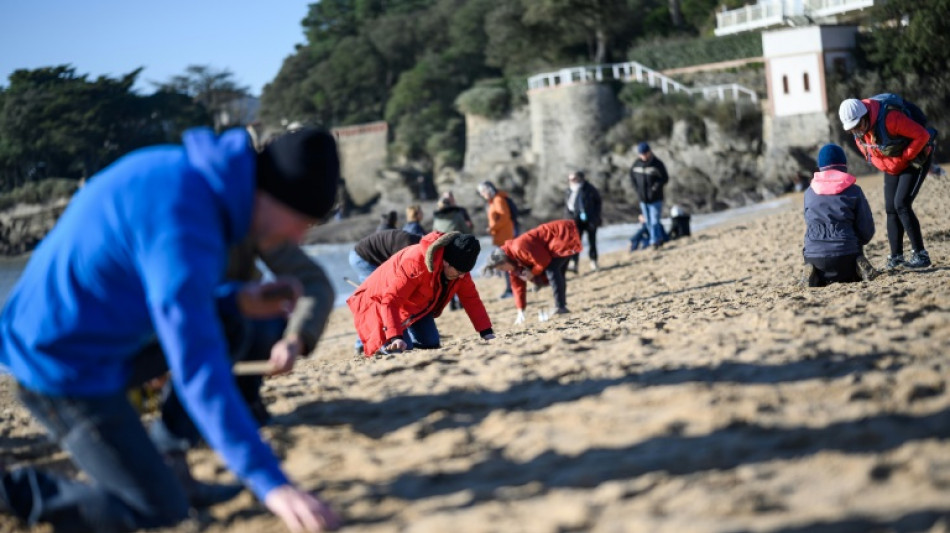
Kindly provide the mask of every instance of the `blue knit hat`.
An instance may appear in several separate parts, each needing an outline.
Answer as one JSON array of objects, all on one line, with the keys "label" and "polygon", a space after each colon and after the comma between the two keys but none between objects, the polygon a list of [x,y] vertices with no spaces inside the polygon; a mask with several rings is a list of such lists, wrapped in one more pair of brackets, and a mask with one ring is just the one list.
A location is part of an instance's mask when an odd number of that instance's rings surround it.
[{"label": "blue knit hat", "polygon": [[640,142],[637,147],[638,154],[644,154],[650,151],[651,150],[649,144],[646,142]]},{"label": "blue knit hat", "polygon": [[834,167],[840,167],[839,170],[847,170],[847,160],[844,150],[839,146],[835,144],[826,144],[820,149],[817,161],[819,170],[823,170]]}]

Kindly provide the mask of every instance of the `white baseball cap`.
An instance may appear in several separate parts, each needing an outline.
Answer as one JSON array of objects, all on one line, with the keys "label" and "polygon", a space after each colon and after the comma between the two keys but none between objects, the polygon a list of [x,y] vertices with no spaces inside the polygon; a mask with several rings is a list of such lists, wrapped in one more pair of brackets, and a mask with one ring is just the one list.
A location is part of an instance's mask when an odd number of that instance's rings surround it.
[{"label": "white baseball cap", "polygon": [[853,129],[867,112],[867,108],[864,103],[857,99],[847,99],[841,102],[839,109],[839,117],[845,131]]}]

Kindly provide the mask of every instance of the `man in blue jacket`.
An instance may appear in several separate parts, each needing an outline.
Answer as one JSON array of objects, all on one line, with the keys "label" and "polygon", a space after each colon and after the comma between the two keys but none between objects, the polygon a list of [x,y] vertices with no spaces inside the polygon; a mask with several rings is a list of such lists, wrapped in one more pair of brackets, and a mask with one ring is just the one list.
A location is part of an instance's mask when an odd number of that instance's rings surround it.
[{"label": "man in blue jacket", "polygon": [[[104,532],[133,530],[171,525],[188,517],[189,502],[185,487],[153,445],[125,393],[127,387],[160,373],[166,365],[182,403],[204,437],[236,475],[292,530],[316,531],[337,526],[338,519],[320,500],[289,482],[271,448],[260,439],[255,422],[235,387],[219,313],[240,313],[253,318],[284,313],[296,294],[273,296],[268,284],[223,284],[228,248],[249,235],[261,252],[301,239],[306,229],[329,211],[336,196],[339,162],[334,139],[324,131],[309,129],[279,137],[258,155],[242,130],[229,131],[218,138],[207,128],[186,131],[183,146],[154,146],[127,155],[92,178],[76,195],[56,226],[35,251],[0,316],[0,362],[17,380],[19,398],[92,482],[87,484],[30,468],[0,473],[0,506],[31,524],[48,521],[54,528]],[[158,340],[162,349],[142,350]]]}]

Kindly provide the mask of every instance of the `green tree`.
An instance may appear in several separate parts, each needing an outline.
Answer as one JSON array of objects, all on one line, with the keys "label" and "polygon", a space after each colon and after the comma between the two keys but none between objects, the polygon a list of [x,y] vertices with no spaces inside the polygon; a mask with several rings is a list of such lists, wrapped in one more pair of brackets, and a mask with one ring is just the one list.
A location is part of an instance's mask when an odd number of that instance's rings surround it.
[{"label": "green tree", "polygon": [[873,16],[875,23],[874,31],[867,34],[863,47],[868,61],[889,77],[900,78],[909,72],[924,77],[945,76],[950,66],[950,56],[946,52],[950,47],[950,0],[891,0],[874,7]]},{"label": "green tree", "polygon": [[164,83],[157,84],[160,91],[184,94],[192,97],[195,102],[203,106],[212,116],[215,130],[220,131],[226,128],[241,125],[239,118],[235,116],[232,108],[236,102],[249,96],[248,87],[239,85],[234,78],[234,74],[228,69],[219,70],[207,65],[189,65],[184,74],[174,76]]}]

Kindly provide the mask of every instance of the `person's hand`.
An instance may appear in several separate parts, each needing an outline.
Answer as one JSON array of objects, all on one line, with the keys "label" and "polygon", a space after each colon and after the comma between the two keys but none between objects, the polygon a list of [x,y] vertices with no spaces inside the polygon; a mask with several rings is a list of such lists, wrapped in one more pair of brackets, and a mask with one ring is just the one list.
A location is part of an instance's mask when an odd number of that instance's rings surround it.
[{"label": "person's hand", "polygon": [[286,526],[294,533],[313,533],[337,529],[341,524],[340,518],[323,502],[313,495],[288,484],[280,486],[267,493],[264,503],[271,512],[283,520]]},{"label": "person's hand", "polygon": [[530,281],[533,277],[533,276],[530,270],[526,268],[519,268],[514,271],[516,276],[520,278],[524,281]]},{"label": "person's hand", "polygon": [[401,338],[394,339],[386,345],[385,349],[390,352],[400,352],[405,351],[408,347],[407,343]]},{"label": "person's hand", "polygon": [[292,335],[275,343],[270,352],[269,362],[272,370],[267,374],[273,376],[289,373],[293,368],[296,358],[301,355],[302,344],[296,336]]},{"label": "person's hand", "polygon": [[519,309],[518,312],[516,319],[514,323],[515,325],[519,325],[525,322],[525,314],[523,309]]},{"label": "person's hand", "polygon": [[242,314],[250,318],[262,319],[288,315],[292,310],[297,300],[303,292],[301,283],[294,278],[280,278],[270,282],[260,283],[254,282],[245,284],[240,290],[237,296],[238,305]]}]

